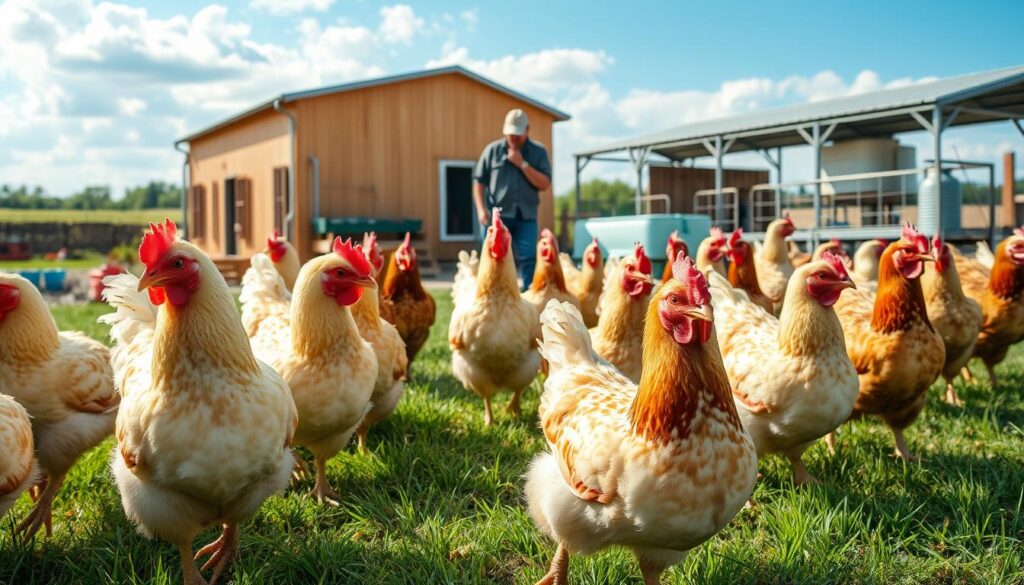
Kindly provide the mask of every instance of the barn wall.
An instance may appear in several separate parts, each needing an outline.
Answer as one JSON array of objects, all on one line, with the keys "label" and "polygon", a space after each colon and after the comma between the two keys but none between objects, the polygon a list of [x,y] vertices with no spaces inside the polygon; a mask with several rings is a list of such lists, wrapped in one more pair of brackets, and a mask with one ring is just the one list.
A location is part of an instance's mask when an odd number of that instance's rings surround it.
[{"label": "barn wall", "polygon": [[[693,213],[693,196],[695,191],[715,188],[714,169],[702,168],[682,168],[651,166],[649,170],[649,192],[653,194],[668,194],[672,201],[672,211],[678,213]],[[768,171],[723,169],[723,187],[738,187],[742,199],[747,197],[750,187],[760,183],[767,183],[769,179]]]},{"label": "barn wall", "polygon": [[204,186],[206,204],[205,237],[190,238],[206,252],[214,256],[224,255],[226,237],[230,236],[225,227],[224,192],[224,181],[232,177],[250,179],[252,187],[252,236],[249,240],[239,239],[237,250],[238,256],[250,256],[264,248],[267,234],[273,229],[273,168],[289,165],[289,126],[287,117],[270,109],[191,141],[190,149],[191,184]]},{"label": "barn wall", "polygon": [[[463,76],[454,73],[310,98],[287,104],[298,115],[297,132],[296,215],[299,222],[297,248],[307,257],[311,249],[312,186],[308,155],[316,154],[320,162],[321,214],[327,216],[365,216],[389,218],[421,218],[426,243],[437,259],[455,259],[459,250],[477,246],[471,242],[441,243],[439,233],[440,209],[439,162],[448,159],[476,161],[485,145],[501,136],[501,126],[507,110],[521,106],[531,119],[531,137],[547,147],[553,160],[551,129],[553,116]],[[540,226],[553,227],[553,208],[550,191],[541,195]]]}]

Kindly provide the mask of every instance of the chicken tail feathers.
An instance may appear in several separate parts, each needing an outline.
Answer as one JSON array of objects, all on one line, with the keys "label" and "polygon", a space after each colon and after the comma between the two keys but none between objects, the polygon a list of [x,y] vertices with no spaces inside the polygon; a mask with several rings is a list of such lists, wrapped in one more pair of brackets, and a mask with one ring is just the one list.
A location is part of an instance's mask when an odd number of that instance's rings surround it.
[{"label": "chicken tail feathers", "polygon": [[468,252],[464,250],[459,252],[457,268],[451,293],[454,302],[458,304],[465,299],[474,297],[476,292],[476,279],[479,266],[479,258],[476,251]]},{"label": "chicken tail feathers", "polygon": [[542,356],[548,361],[552,376],[561,369],[582,363],[598,364],[600,359],[593,349],[589,333],[583,321],[580,311],[570,303],[550,300],[540,316],[543,339],[540,341],[539,350]]},{"label": "chicken tail feathers", "polygon": [[104,277],[103,282],[104,286],[103,299],[117,311],[100,316],[97,321],[111,326],[110,337],[119,345],[129,345],[141,331],[151,331],[155,329],[157,316],[157,307],[151,301],[147,292],[138,290],[139,278],[129,273]]},{"label": "chicken tail feathers", "polygon": [[290,301],[291,295],[288,291],[284,281],[281,277],[270,258],[265,254],[260,253],[253,256],[250,261],[251,267],[247,269],[242,279],[242,286],[239,299],[243,305],[254,302],[269,302]]}]

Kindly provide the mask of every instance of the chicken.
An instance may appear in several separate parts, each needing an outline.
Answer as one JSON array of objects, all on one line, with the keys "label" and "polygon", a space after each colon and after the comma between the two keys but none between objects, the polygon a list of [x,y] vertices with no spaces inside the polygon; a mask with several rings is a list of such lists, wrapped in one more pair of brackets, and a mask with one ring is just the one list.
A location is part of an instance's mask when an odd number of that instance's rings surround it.
[{"label": "chicken", "polygon": [[854,270],[851,276],[859,288],[864,288],[864,285],[876,285],[878,278],[880,257],[888,245],[887,240],[874,239],[863,242],[857,249],[853,258],[853,264]]},{"label": "chicken", "polygon": [[683,560],[687,552],[720,531],[742,507],[754,488],[757,463],[755,449],[737,414],[713,331],[711,303],[706,283],[689,258],[680,257],[674,265],[674,277],[660,287],[650,303],[644,325],[644,366],[638,385],[596,355],[575,307],[553,301],[542,315],[544,341],[540,349],[552,368],[541,399],[540,421],[549,450],[535,457],[526,475],[525,493],[530,513],[540,530],[557,542],[557,550],[542,584],[566,583],[570,554],[588,554],[613,545],[631,549],[637,559],[646,584],[657,584],[662,571]]},{"label": "chicken", "polygon": [[1024,228],[1018,228],[998,245],[994,253],[994,262],[991,270],[985,269],[982,263],[954,253],[954,260],[964,293],[979,303],[982,309],[983,319],[978,337],[972,355],[979,358],[985,363],[993,390],[998,386],[994,367],[1004,359],[1010,346],[1024,339]]},{"label": "chicken", "polygon": [[[32,485],[38,477],[38,467],[34,455],[32,429],[28,413],[19,403],[9,396],[0,394],[0,517],[10,510],[20,495]],[[0,319],[3,319],[3,311],[0,307]]]},{"label": "chicken", "polygon": [[747,242],[742,239],[742,228],[738,228],[731,235],[728,242],[728,254],[730,261],[728,272],[728,281],[732,287],[742,289],[747,293],[749,300],[769,313],[774,314],[774,302],[761,291],[753,257],[753,247]]},{"label": "chicken", "polygon": [[537,243],[537,262],[532,283],[528,289],[522,293],[522,297],[533,304],[538,313],[543,310],[549,300],[553,299],[565,302],[569,302],[578,308],[581,302],[567,290],[560,262],[558,258],[558,244],[552,232],[544,228]]},{"label": "chicken", "polygon": [[995,258],[988,244],[984,241],[978,241],[976,244],[976,251],[973,258],[978,261],[981,265],[990,270],[994,264]]},{"label": "chicken", "polygon": [[250,267],[243,275],[239,300],[241,307],[241,321],[247,336],[251,339],[259,333],[261,325],[266,321],[271,321],[271,327],[277,326],[280,315],[287,313],[292,294],[279,270],[267,254],[259,253],[250,258]]},{"label": "chicken", "polygon": [[686,243],[679,234],[678,230],[674,230],[669,236],[666,246],[666,261],[660,282],[666,282],[672,277],[672,267],[677,256],[681,254],[684,256],[689,256],[689,250]]},{"label": "chicken", "polygon": [[296,410],[287,385],[276,371],[255,359],[239,319],[229,288],[211,260],[195,246],[177,238],[175,224],[169,220],[144,234],[138,254],[146,269],[141,279],[126,274],[105,278],[105,297],[117,311],[100,319],[112,325],[114,375],[122,400],[116,423],[117,444],[110,463],[126,515],[144,535],[161,538],[175,544],[181,558],[184,581],[187,585],[206,583],[193,561],[191,545],[198,532],[215,523],[223,527],[220,537],[196,553],[195,559],[211,556],[202,571],[212,569],[211,583],[220,577],[239,549],[240,527],[270,495],[284,488],[295,462],[289,447],[296,424]]},{"label": "chicken", "polygon": [[[477,285],[476,280],[479,269],[479,257],[476,250],[468,252],[464,250],[459,252],[456,273],[454,276],[451,295],[455,305],[472,303],[476,296],[477,292]],[[460,299],[466,300],[460,303]]]},{"label": "chicken", "polygon": [[496,207],[483,244],[476,275],[471,267],[460,264],[456,285],[453,289],[454,309],[449,323],[448,338],[452,356],[452,372],[465,388],[483,398],[485,407],[484,424],[492,425],[491,399],[499,390],[510,390],[513,394],[508,406],[509,412],[517,417],[521,414],[520,395],[536,376],[540,366],[540,357],[536,347],[540,332],[539,320],[533,304],[521,297],[518,288],[515,265],[510,252],[510,233],[501,220],[499,211]]},{"label": "chicken", "polygon": [[431,327],[436,319],[436,304],[434,298],[423,289],[416,253],[410,242],[410,234],[407,233],[404,242],[389,259],[382,288],[383,294],[383,305],[387,310],[382,312],[382,316],[390,315],[393,323],[404,341],[407,360],[410,367],[415,357],[428,339]]},{"label": "chicken", "polygon": [[797,268],[789,282],[781,316],[778,320],[764,308],[753,303],[747,294],[713,272],[709,275],[710,289],[716,316],[715,329],[738,412],[757,449],[759,459],[768,454],[779,454],[790,460],[796,485],[818,482],[804,467],[801,454],[817,440],[831,432],[849,418],[858,394],[858,377],[847,355],[841,324],[832,307],[844,289],[855,288],[840,258],[826,251],[820,260],[814,260]]},{"label": "chicken", "polygon": [[651,262],[645,253],[643,246],[637,243],[633,254],[616,263],[609,277],[601,303],[600,317],[597,327],[590,330],[594,350],[598,355],[612,364],[625,376],[636,383],[640,380],[642,361],[643,322],[653,287]]},{"label": "chicken", "polygon": [[770,222],[767,228],[763,245],[759,243],[755,245],[754,261],[761,290],[774,303],[774,312],[777,316],[780,313],[786,290],[788,281],[793,272],[794,268],[789,258],[786,238],[795,232],[795,226],[787,214],[783,217]]},{"label": "chicken", "polygon": [[385,260],[377,240],[377,236],[375,232],[364,233],[362,248],[364,252],[371,264],[372,268],[371,276],[378,285],[376,291],[378,299],[378,310],[380,317],[389,323],[394,324],[394,318],[391,305],[384,303],[383,296],[382,284],[384,276]]},{"label": "chicken", "polygon": [[[379,298],[376,290],[368,294],[364,294],[351,306],[351,313],[361,337],[371,345],[377,360],[377,374],[370,400],[372,405],[356,431],[359,451],[367,452],[367,435],[370,427],[391,415],[404,393],[404,382],[407,376],[408,361],[405,344],[395,326],[382,318],[379,308]],[[374,233],[371,237],[364,238],[364,252],[371,265],[375,267],[379,254],[376,243],[376,237]],[[379,261],[383,266],[383,257]]]},{"label": "chicken", "polygon": [[114,387],[109,352],[105,346],[79,332],[60,332],[43,297],[35,286],[19,275],[0,273],[0,393],[11,397],[27,411],[31,421],[37,462],[43,474],[36,496],[36,507],[15,530],[26,540],[31,539],[44,525],[48,536],[52,533],[52,505],[67,473],[78,459],[112,433],[120,399]]},{"label": "chicken", "polygon": [[[912,456],[902,433],[919,415],[924,405],[926,391],[940,374],[945,360],[945,351],[942,339],[929,321],[919,278],[924,270],[924,262],[934,260],[929,253],[929,241],[908,223],[904,226],[901,239],[889,245],[881,257],[877,294],[854,289],[841,296],[834,307],[843,327],[848,354],[860,378],[859,392],[853,415],[876,415],[881,417],[893,431],[897,456],[909,460]],[[833,438],[828,438],[830,449],[834,447]]]},{"label": "chicken", "polygon": [[837,239],[831,239],[831,240],[820,243],[815,249],[811,256],[811,260],[817,261],[822,259],[824,254],[828,252],[836,256],[840,259],[848,273],[853,269],[853,261],[847,253],[841,240]]},{"label": "chicken", "polygon": [[[316,478],[312,494],[319,503],[338,504],[339,497],[329,484],[326,472],[326,462],[345,447],[371,407],[370,401],[378,376],[378,360],[371,345],[362,338],[350,308],[363,297],[376,297],[375,284],[371,276],[372,267],[360,247],[336,237],[331,253],[313,259],[305,264],[300,271],[290,304],[271,297],[264,299],[261,295],[264,290],[273,290],[275,283],[248,277],[242,296],[249,302],[264,302],[274,307],[274,314],[263,322],[251,341],[254,354],[281,374],[290,388],[298,414],[298,425],[292,443],[306,447],[313,452]],[[273,273],[263,268],[258,274],[274,277]]]},{"label": "chicken", "polygon": [[786,240],[787,250],[787,254],[794,269],[799,267],[811,261],[813,256],[803,251],[797,243],[791,240]]},{"label": "chicken", "polygon": [[932,241],[932,250],[935,261],[933,270],[926,270],[921,280],[928,316],[934,328],[942,337],[945,348],[945,363],[941,372],[946,382],[945,400],[951,404],[962,405],[952,382],[971,357],[982,322],[982,309],[978,302],[965,296],[949,244],[944,243],[937,234]]},{"label": "chicken", "polygon": [[727,277],[725,265],[723,260],[725,256],[727,242],[721,229],[716,227],[712,227],[709,232],[709,237],[706,238],[699,244],[695,260],[697,268],[703,273],[706,273],[707,269],[711,268],[723,277]]},{"label": "chicken", "polygon": [[270,257],[275,268],[282,278],[286,289],[290,292],[294,287],[301,264],[297,251],[287,239],[283,238],[278,230],[274,230],[267,240],[267,248],[261,252]]},{"label": "chicken", "polygon": [[585,324],[589,327],[597,326],[598,318],[597,309],[603,288],[604,267],[598,240],[596,236],[585,250],[581,269],[577,270],[570,257],[564,253],[559,253],[559,259],[569,292],[578,300]]}]

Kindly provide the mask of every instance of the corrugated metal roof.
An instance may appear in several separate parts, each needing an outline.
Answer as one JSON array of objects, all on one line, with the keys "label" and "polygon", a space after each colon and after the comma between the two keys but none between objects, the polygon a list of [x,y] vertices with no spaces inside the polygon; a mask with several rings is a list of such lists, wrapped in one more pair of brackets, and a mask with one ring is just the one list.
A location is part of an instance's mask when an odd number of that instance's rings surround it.
[{"label": "corrugated metal roof", "polygon": [[[631,147],[652,147],[654,152],[676,159],[707,154],[702,145],[686,149],[680,143],[721,136],[725,139],[736,137],[740,139],[729,152],[804,143],[803,139],[793,131],[794,127],[816,122],[849,121],[850,128],[837,127],[832,139],[856,136],[889,134],[922,128],[909,114],[908,110],[958,104],[968,100],[978,100],[977,108],[997,108],[1024,114],[1024,66],[976,73],[907,86],[839,98],[758,111],[685,125],[659,132],[636,137],[577,152],[577,157],[624,150]],[[957,116],[954,125],[984,121],[984,114],[966,112]]]},{"label": "corrugated metal roof", "polygon": [[179,139],[176,143],[188,142],[196,138],[224,127],[259,112],[273,108],[275,102],[286,103],[326,95],[448,74],[459,74],[553,115],[557,121],[565,121],[570,119],[569,114],[543,103],[458,65],[444,67],[353,82],[296,92],[285,93]]}]

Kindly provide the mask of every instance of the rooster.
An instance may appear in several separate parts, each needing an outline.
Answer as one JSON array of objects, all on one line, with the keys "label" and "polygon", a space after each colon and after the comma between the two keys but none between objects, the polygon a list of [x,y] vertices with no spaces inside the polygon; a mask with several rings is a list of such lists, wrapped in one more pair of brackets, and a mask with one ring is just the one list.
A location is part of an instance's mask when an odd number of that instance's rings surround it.
[{"label": "rooster", "polygon": [[452,372],[466,388],[484,399],[484,424],[492,425],[491,399],[499,390],[510,390],[513,394],[508,406],[509,412],[517,417],[521,414],[520,395],[536,376],[541,363],[536,344],[540,334],[539,320],[533,304],[521,297],[518,288],[514,261],[510,254],[511,235],[501,220],[499,208],[495,208],[482,248],[475,276],[472,267],[460,264],[457,284],[453,289],[454,308],[449,325],[448,336],[452,357]]},{"label": "rooster", "polygon": [[642,358],[643,323],[653,288],[652,265],[641,244],[636,243],[633,255],[624,258],[616,264],[609,275],[607,285],[601,301],[600,318],[597,327],[590,330],[595,352],[615,366],[621,373],[634,382],[638,382],[641,374]]},{"label": "rooster", "polygon": [[747,293],[749,300],[769,313],[774,314],[774,302],[760,290],[756,267],[753,258],[753,247],[747,242],[742,239],[742,228],[738,228],[731,235],[728,242],[727,253],[730,260],[728,272],[728,280],[732,287],[739,288]]},{"label": "rooster", "polygon": [[726,254],[727,242],[721,229],[717,227],[712,227],[709,231],[709,236],[699,244],[695,259],[698,270],[705,274],[709,267],[725,278],[727,275],[724,260]]},{"label": "rooster", "polygon": [[844,289],[855,288],[840,258],[826,251],[823,257],[797,268],[789,282],[781,316],[779,320],[752,302],[748,295],[716,274],[710,274],[711,293],[716,315],[716,332],[738,412],[757,449],[759,457],[773,453],[785,456],[793,468],[795,484],[818,483],[802,462],[802,453],[817,440],[831,432],[849,418],[858,394],[858,377],[847,355],[841,324],[832,307]]},{"label": "rooster", "polygon": [[29,413],[37,461],[43,474],[41,482],[34,491],[35,508],[16,530],[26,539],[31,539],[44,525],[48,536],[52,533],[52,505],[66,475],[77,459],[113,432],[120,398],[114,388],[109,351],[104,345],[78,332],[59,332],[45,300],[35,286],[22,276],[0,273],[0,393],[12,397]]},{"label": "rooster", "polygon": [[[364,294],[351,306],[351,313],[362,338],[371,344],[377,360],[377,374],[371,399],[372,406],[356,431],[359,449],[363,452],[367,451],[367,435],[371,426],[387,418],[395,409],[404,392],[404,382],[407,376],[408,361],[405,344],[396,327],[381,316],[378,292],[373,290],[372,294]],[[372,266],[383,266],[383,260],[377,247],[375,233],[365,237],[363,251]],[[379,268],[375,268],[375,272],[379,273]]]},{"label": "rooster", "polygon": [[522,293],[522,297],[533,304],[538,313],[543,310],[549,300],[553,299],[565,302],[569,302],[579,308],[580,302],[574,295],[568,292],[558,255],[558,244],[552,232],[544,228],[537,243],[537,254],[538,260],[531,285],[526,291]]},{"label": "rooster", "polygon": [[176,225],[168,219],[143,235],[138,257],[146,267],[142,279],[126,274],[105,278],[105,298],[118,311],[100,318],[112,326],[114,378],[122,398],[116,426],[117,445],[110,463],[126,514],[144,535],[165,539],[178,547],[186,585],[206,583],[192,559],[191,544],[198,533],[213,523],[223,526],[220,537],[196,553],[195,559],[211,556],[202,571],[212,569],[211,583],[216,581],[238,551],[240,527],[270,495],[283,489],[295,464],[289,446],[296,423],[296,411],[287,384],[277,372],[254,357],[235,308],[231,292],[213,262],[197,247],[176,237]]},{"label": "rooster", "polygon": [[597,237],[584,250],[582,268],[577,269],[569,256],[564,253],[559,253],[559,259],[569,292],[577,298],[585,323],[589,327],[597,326],[598,318],[597,308],[603,291],[604,265]]},{"label": "rooster", "polygon": [[1024,228],[1019,228],[996,247],[992,268],[988,270],[978,261],[955,253],[954,260],[965,294],[979,303],[983,314],[983,320],[972,356],[982,359],[987,369],[993,390],[997,385],[995,366],[1004,359],[1010,346],[1024,338]]},{"label": "rooster", "polygon": [[265,267],[259,267],[255,257],[250,272],[257,272],[262,278],[246,277],[243,292],[244,302],[262,302],[267,304],[270,315],[261,324],[251,342],[256,357],[269,364],[282,375],[290,388],[298,414],[298,426],[294,434],[294,444],[308,447],[313,452],[316,477],[312,495],[318,502],[337,505],[339,497],[329,484],[326,472],[326,462],[345,447],[370,408],[370,398],[377,380],[378,361],[372,347],[361,337],[350,308],[363,297],[376,296],[375,283],[371,277],[372,266],[359,246],[353,247],[350,240],[342,242],[340,237],[335,239],[331,252],[307,262],[300,271],[290,304],[271,295],[281,279]]},{"label": "rooster", "polygon": [[874,239],[863,242],[856,250],[853,259],[853,266],[854,270],[851,276],[860,289],[866,285],[875,286],[878,280],[880,257],[888,245],[887,240]]},{"label": "rooster", "polygon": [[[25,491],[36,481],[38,474],[38,466],[34,455],[32,429],[28,413],[19,403],[9,396],[0,394],[0,518],[14,505],[21,494]],[[0,320],[4,312],[0,305]]]},{"label": "rooster", "polygon": [[[909,224],[904,225],[901,239],[889,245],[883,253],[879,265],[879,278],[876,294],[859,290],[852,290],[841,296],[835,307],[843,327],[849,357],[860,377],[860,388],[853,415],[876,415],[881,417],[893,431],[897,456],[906,459],[913,458],[903,436],[903,430],[913,423],[923,408],[926,390],[940,374],[945,360],[945,351],[942,338],[934,329],[928,317],[920,280],[925,261],[932,261],[928,239]],[[827,437],[830,449],[834,449],[834,438]]]},{"label": "rooster", "polygon": [[935,259],[934,270],[926,270],[921,279],[929,320],[943,339],[945,346],[945,363],[941,372],[946,382],[945,400],[952,405],[962,405],[952,382],[971,357],[982,321],[982,309],[978,302],[966,296],[962,288],[950,246],[944,243],[939,235],[934,235],[932,242],[932,251]]},{"label": "rooster", "polygon": [[267,248],[261,252],[270,257],[277,272],[282,276],[286,290],[291,291],[294,287],[301,264],[297,251],[288,240],[282,237],[279,231],[275,229],[267,238]]},{"label": "rooster", "polygon": [[706,282],[687,257],[677,258],[672,278],[660,287],[648,307],[644,327],[643,373],[637,385],[595,354],[576,308],[553,301],[544,312],[542,352],[552,368],[541,399],[540,422],[550,450],[535,457],[526,475],[525,491],[530,513],[538,527],[558,544],[549,571],[540,584],[566,584],[570,554],[588,554],[610,546],[628,547],[637,558],[645,583],[656,584],[663,570],[682,561],[687,552],[720,531],[742,507],[754,488],[757,462],[755,449],[737,414],[713,330],[711,301]]},{"label": "rooster", "polygon": [[431,327],[436,319],[436,304],[433,297],[425,291],[422,285],[416,253],[410,242],[410,234],[407,233],[403,242],[389,259],[382,288],[383,300],[382,307],[387,310],[381,312],[386,319],[389,314],[405,344],[405,351],[410,368],[415,357],[428,339]]},{"label": "rooster", "polygon": [[755,244],[754,260],[761,290],[774,303],[774,312],[777,316],[781,309],[788,281],[794,269],[789,257],[786,239],[795,232],[795,227],[787,212],[784,217],[772,221],[767,228],[763,245],[759,243]]},{"label": "rooster", "polygon": [[669,236],[666,246],[666,261],[660,282],[667,282],[672,276],[672,267],[678,255],[689,256],[689,250],[686,243],[679,234],[678,230],[673,230]]}]

